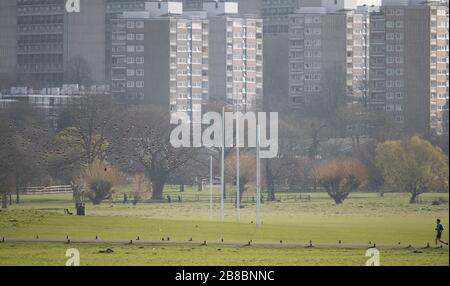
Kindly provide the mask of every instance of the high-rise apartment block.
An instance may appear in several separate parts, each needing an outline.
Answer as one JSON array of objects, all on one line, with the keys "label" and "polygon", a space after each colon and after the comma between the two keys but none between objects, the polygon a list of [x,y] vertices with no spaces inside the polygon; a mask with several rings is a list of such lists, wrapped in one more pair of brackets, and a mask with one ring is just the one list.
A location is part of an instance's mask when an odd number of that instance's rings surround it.
[{"label": "high-rise apartment block", "polygon": [[407,133],[417,133],[425,135],[436,135],[448,133],[448,51],[448,4],[444,1],[434,1],[424,2],[413,0],[408,1],[396,0],[384,1],[382,6],[376,1],[345,1],[323,0],[321,7],[301,8],[290,16],[289,53],[289,93],[290,105],[295,108],[315,106],[320,110],[326,103],[355,100],[365,104],[370,110],[383,113]]},{"label": "high-rise apartment block", "polygon": [[384,5],[379,13],[373,13],[371,17],[371,55],[370,106],[372,110],[385,111],[395,123],[402,127],[408,133],[417,133],[429,136],[444,134],[448,134],[449,69],[449,33],[448,6],[438,2],[432,2],[415,5]]},{"label": "high-rise apartment block", "polygon": [[229,2],[238,3],[239,10],[239,14],[244,15],[261,15],[261,8],[262,0],[234,0],[230,1],[224,0],[182,0],[183,4],[183,9],[186,11],[199,11],[203,10],[204,4],[209,3],[213,4],[222,5],[219,3]]},{"label": "high-rise apartment block", "polygon": [[0,87],[2,83],[7,84],[15,80],[16,66],[16,46],[17,42],[16,35],[16,0],[5,0],[0,2]]},{"label": "high-rise apartment block", "polygon": [[64,81],[73,81],[65,77],[65,72],[72,60],[82,60],[89,68],[92,81],[100,84],[105,82],[105,5],[104,0],[80,0],[80,11],[66,11],[66,0],[17,0],[17,60],[19,81],[38,87],[60,86]]},{"label": "high-rise apartment block", "polygon": [[191,11],[202,10],[203,6],[203,0],[183,0],[183,9],[187,11]]},{"label": "high-rise apartment block", "polygon": [[[321,10],[308,10],[312,13],[327,14],[339,11],[348,11],[348,14],[357,7],[365,5],[368,10],[370,7],[380,5],[381,0],[262,0],[262,16],[264,20],[264,41],[265,51],[264,56],[266,65],[270,67],[265,70],[265,80],[264,82],[267,102],[275,102],[275,104],[285,98],[288,93],[289,95],[290,79],[290,61],[289,57],[290,49],[290,41],[289,36],[290,16],[301,10],[305,12],[310,8],[324,8]],[[345,32],[340,37],[342,40],[345,36]],[[339,60],[342,61],[344,56],[341,55]],[[331,35],[334,38],[339,36]],[[295,54],[299,57],[299,52]],[[298,25],[295,29],[299,29]],[[336,27],[329,27],[333,29]]]},{"label": "high-rise apartment block", "polygon": [[191,112],[194,105],[202,104],[202,98],[208,97],[208,44],[208,21],[201,17],[195,17],[183,16],[182,4],[177,2],[148,2],[144,12],[126,12],[119,18],[112,20],[112,75],[111,88],[113,93],[116,98],[124,100],[142,100],[149,103],[168,106],[172,112],[182,111]]},{"label": "high-rise apartment block", "polygon": [[106,40],[105,49],[106,65],[105,69],[106,78],[108,82],[111,80],[111,61],[110,61],[112,50],[111,52],[112,44],[111,40],[112,38],[112,25],[111,20],[116,18],[120,16],[123,12],[128,11],[141,11],[145,10],[145,0],[105,0],[106,8],[105,6],[106,36],[105,34]]},{"label": "high-rise apartment block", "polygon": [[204,3],[204,9],[208,14],[210,30],[210,60],[209,75],[210,89],[209,93],[212,100],[225,101],[229,104],[242,110],[255,109],[262,108],[263,92],[263,30],[262,19],[255,16],[250,16],[242,17],[238,15],[236,9],[234,11],[230,9],[235,3],[211,3]]},{"label": "high-rise apartment block", "polygon": [[345,98],[351,98],[360,99],[368,96],[369,71],[369,40],[370,36],[369,29],[370,23],[369,10],[362,6],[358,9],[333,11],[324,7],[311,7],[309,8],[302,8],[290,16],[290,33],[289,38],[290,42],[289,61],[289,95],[291,106],[295,108],[306,107],[314,105],[319,108],[330,102],[345,102]]},{"label": "high-rise apartment block", "polygon": [[170,107],[171,112],[183,111],[190,114],[209,99],[247,108],[257,108],[262,103],[262,21],[255,17],[238,17],[238,3],[204,3],[202,11],[183,11],[181,2],[148,2],[143,12],[125,12],[119,17],[112,20],[111,89],[116,98],[124,100],[140,100]]},{"label": "high-rise apartment block", "polygon": [[[330,8],[343,7],[342,9],[356,5],[352,2],[367,2],[367,0],[329,0],[261,0],[261,13],[264,20],[264,33],[269,34],[273,34],[288,33],[289,29],[289,16],[294,13],[298,9],[305,7],[325,7]],[[382,0],[373,0],[377,2]]]}]

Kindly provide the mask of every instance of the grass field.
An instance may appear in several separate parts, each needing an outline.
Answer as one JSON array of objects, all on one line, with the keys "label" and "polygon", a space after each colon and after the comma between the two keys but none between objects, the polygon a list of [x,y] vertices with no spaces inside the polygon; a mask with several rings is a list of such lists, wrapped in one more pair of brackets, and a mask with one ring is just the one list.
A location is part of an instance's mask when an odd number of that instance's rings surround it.
[{"label": "grass field", "polygon": [[[170,203],[143,203],[136,206],[121,203],[117,200],[95,206],[87,204],[87,217],[63,216],[64,208],[74,209],[71,194],[51,195],[32,195],[22,196],[22,203],[0,212],[0,236],[23,238],[28,237],[63,238],[67,235],[75,239],[93,239],[96,235],[103,239],[133,239],[160,240],[168,237],[172,240],[184,240],[231,241],[246,242],[250,240],[262,242],[299,242],[336,243],[340,240],[344,243],[364,244],[370,242],[392,244],[400,242],[404,245],[434,243],[435,218],[440,217],[447,228],[449,219],[448,204],[432,205],[433,198],[442,197],[448,201],[448,194],[424,194],[420,204],[409,205],[407,194],[395,194],[389,193],[382,197],[372,193],[355,193],[342,205],[336,206],[324,193],[313,193],[310,201],[295,201],[286,197],[280,202],[262,204],[263,225],[258,228],[254,223],[255,209],[253,204],[247,202],[242,210],[241,224],[236,222],[232,203],[227,203],[225,211],[225,223],[218,222],[219,205],[215,202],[213,222],[209,222],[209,205],[205,202]],[[211,247],[174,245],[160,246],[129,246],[121,245],[109,246],[115,250],[110,254],[100,254],[99,250],[108,246],[94,245],[79,245],[85,265],[295,265],[363,265],[366,260],[365,251],[360,249],[325,249],[246,247]],[[0,265],[61,265],[61,261],[65,261],[64,250],[68,246],[63,244],[0,244]],[[414,250],[383,250],[383,265],[449,265],[448,249]],[[448,232],[444,232],[444,240],[448,240]],[[168,192],[176,196],[175,189]]]},{"label": "grass field", "polygon": [[[69,248],[77,248],[80,252],[80,266],[98,265],[105,266],[138,266],[142,265],[155,266],[183,266],[187,265],[200,266],[284,266],[294,265],[303,266],[327,266],[340,265],[363,266],[368,259],[365,255],[365,249],[341,249],[327,248],[313,249],[284,247],[274,248],[265,247],[197,246],[175,246],[171,245],[147,246],[115,245],[81,245],[71,244]],[[0,244],[0,265],[41,265],[64,266],[67,259],[64,255],[69,246],[64,244],[25,244],[21,243],[13,244]],[[420,265],[425,266],[438,265],[443,266],[448,265],[448,251],[437,249],[415,250],[380,250],[380,261],[382,266],[412,265]],[[113,253],[106,253],[106,249],[111,249]]]}]

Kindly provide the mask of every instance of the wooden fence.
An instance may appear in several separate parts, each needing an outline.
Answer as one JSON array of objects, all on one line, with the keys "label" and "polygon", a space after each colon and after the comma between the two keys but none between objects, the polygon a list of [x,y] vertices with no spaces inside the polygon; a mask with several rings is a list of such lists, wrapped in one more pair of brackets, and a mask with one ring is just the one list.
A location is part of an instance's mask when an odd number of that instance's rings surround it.
[{"label": "wooden fence", "polygon": [[50,194],[67,193],[71,193],[72,189],[70,185],[62,185],[60,186],[43,186],[29,187],[25,187],[19,191],[23,194]]},{"label": "wooden fence", "polygon": [[[172,194],[174,193],[164,195],[164,199],[158,202],[163,203],[175,203],[196,202],[200,202],[205,203],[210,201],[210,196],[202,194],[203,195],[187,194]],[[280,194],[276,196],[276,201],[281,202],[288,202],[286,201],[295,202],[307,202],[311,201],[311,196],[307,194]],[[250,195],[241,197],[241,203],[247,204],[256,203],[256,196],[248,196]],[[224,200],[225,203],[236,203],[236,197],[228,195]],[[221,199],[219,195],[213,195],[212,198],[213,203],[220,203]],[[120,195],[115,197],[115,202],[120,202],[121,197]],[[263,202],[267,201],[267,197],[263,195],[260,200]],[[132,194],[128,194],[129,201],[132,201]]]}]

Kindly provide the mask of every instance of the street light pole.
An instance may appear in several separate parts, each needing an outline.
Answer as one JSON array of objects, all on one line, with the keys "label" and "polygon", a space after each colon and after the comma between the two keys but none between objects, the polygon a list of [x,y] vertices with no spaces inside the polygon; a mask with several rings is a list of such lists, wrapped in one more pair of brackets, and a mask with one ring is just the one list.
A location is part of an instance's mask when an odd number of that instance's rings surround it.
[{"label": "street light pole", "polygon": [[257,132],[256,155],[257,159],[256,166],[257,171],[256,178],[256,194],[256,225],[259,227],[261,224],[260,210],[261,198],[261,192],[260,171],[260,126],[258,123],[257,128]]},{"label": "street light pole", "polygon": [[236,217],[238,224],[240,221],[240,160],[239,139],[239,116],[237,111],[236,114],[236,193],[237,191],[236,200]]},{"label": "street light pole", "polygon": [[225,179],[224,161],[225,159],[225,107],[223,107],[222,110],[222,140],[221,161],[221,202],[220,217],[222,223],[224,219],[224,199]]},{"label": "street light pole", "polygon": [[210,222],[212,222],[213,210],[212,212],[213,204],[213,168],[213,158],[211,154],[210,157],[210,185],[209,189],[210,195],[210,203],[209,214],[209,218]]}]

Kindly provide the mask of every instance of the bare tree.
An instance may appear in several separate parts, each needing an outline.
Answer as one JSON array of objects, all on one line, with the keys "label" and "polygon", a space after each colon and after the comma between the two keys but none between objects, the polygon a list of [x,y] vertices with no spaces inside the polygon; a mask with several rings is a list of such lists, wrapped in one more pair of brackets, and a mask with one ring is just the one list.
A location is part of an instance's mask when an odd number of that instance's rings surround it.
[{"label": "bare tree", "polygon": [[157,200],[163,199],[163,193],[164,187],[171,175],[195,156],[195,151],[191,149],[187,150],[183,148],[175,148],[171,145],[170,140],[171,127],[168,113],[161,112],[160,108],[147,106],[141,106],[128,110],[123,116],[124,119],[118,125],[117,131],[112,135],[110,153],[110,159],[118,163],[127,171],[132,172],[141,171],[145,173],[152,183],[152,199]]},{"label": "bare tree", "polygon": [[67,123],[69,126],[60,131],[55,138],[54,150],[53,154],[60,155],[59,160],[55,160],[57,168],[63,165],[68,166],[74,164],[78,166],[89,166],[96,160],[101,160],[105,159],[106,150],[109,144],[106,138],[108,133],[113,131],[114,123],[118,120],[117,109],[114,105],[109,94],[101,94],[93,93],[83,95],[79,100],[79,104],[73,106],[67,111],[69,119]]},{"label": "bare tree", "polygon": [[339,108],[337,112],[337,118],[340,122],[343,130],[343,134],[352,138],[352,144],[353,150],[357,150],[360,145],[360,138],[363,136],[368,134],[369,117],[366,108],[362,104],[358,103],[351,103],[346,105]]},{"label": "bare tree", "polygon": [[327,192],[334,200],[337,204],[341,204],[348,196],[352,192],[358,189],[361,185],[365,183],[367,179],[367,172],[365,166],[355,159],[335,159],[337,160],[323,161],[315,168],[315,172],[320,184],[325,188]]},{"label": "bare tree", "polygon": [[[253,184],[256,180],[256,159],[255,154],[247,153],[241,153],[240,156],[240,164],[239,183],[240,181],[239,187],[240,199],[242,199],[242,195],[247,191],[251,184]],[[225,168],[226,176],[229,181],[235,182],[237,181],[236,164],[236,158],[237,158],[235,154],[230,154],[227,158],[225,162]]]},{"label": "bare tree", "polygon": [[111,198],[113,191],[113,187],[119,185],[123,180],[123,175],[120,170],[116,167],[105,161],[96,160],[89,166],[84,168],[78,180],[81,183],[79,184],[87,187],[87,192],[84,193],[91,201],[95,205],[99,205],[104,200]]},{"label": "bare tree", "polygon": [[4,122],[8,122],[9,135],[10,137],[8,145],[14,143],[14,147],[10,151],[14,153],[14,158],[9,162],[10,166],[8,171],[13,178],[14,182],[16,197],[16,203],[20,203],[20,189],[34,183],[42,182],[46,176],[47,155],[46,150],[49,137],[49,129],[45,128],[45,120],[42,115],[25,102],[19,102],[14,104],[7,109],[3,110],[0,116],[0,121]]},{"label": "bare tree", "polygon": [[[225,111],[227,111],[227,103],[223,101],[217,100],[213,101],[212,101],[207,104],[203,106],[203,111],[206,112],[216,112],[222,114],[223,108],[224,107],[225,107]],[[220,162],[217,164],[220,164],[221,160],[221,156],[222,148],[220,147],[212,147],[212,149],[216,151],[211,154],[213,157],[215,162]],[[224,157],[225,159],[236,149],[230,147],[228,148],[224,148]],[[224,192],[223,194],[225,199],[227,196],[227,182],[225,177],[225,182],[223,188],[224,188]],[[236,140],[236,130],[235,128],[233,135],[233,140]]]},{"label": "bare tree", "polygon": [[376,155],[377,140],[372,140],[362,145],[354,152],[354,156],[363,163],[366,167],[368,171],[368,180],[366,185],[368,189],[375,191],[379,191],[380,196],[383,197],[385,191],[383,187],[384,182],[383,177],[381,170],[377,167],[375,159]]},{"label": "bare tree", "polygon": [[298,165],[298,161],[294,155],[286,155],[275,158],[271,159],[266,159],[266,166],[265,164],[266,171],[266,175],[265,179],[267,186],[268,196],[267,200],[272,201],[276,201],[276,194],[275,190],[279,189],[285,186],[289,188],[299,183],[297,171],[299,166]]},{"label": "bare tree", "polygon": [[14,133],[12,129],[12,125],[8,126],[4,121],[0,120],[0,189],[2,204],[2,208],[7,208],[7,195],[11,193],[15,185],[14,173],[15,165],[19,151]]},{"label": "bare tree", "polygon": [[92,85],[93,83],[92,77],[92,73],[88,63],[85,59],[79,56],[75,56],[68,61],[67,67],[64,73],[64,78],[66,83],[73,84],[78,84],[87,87]]}]

